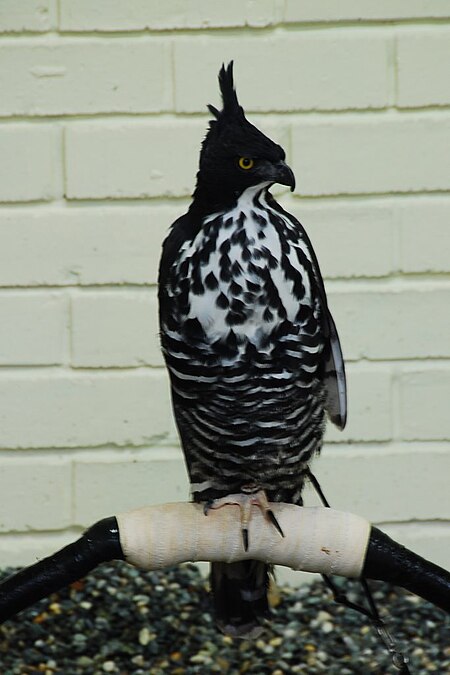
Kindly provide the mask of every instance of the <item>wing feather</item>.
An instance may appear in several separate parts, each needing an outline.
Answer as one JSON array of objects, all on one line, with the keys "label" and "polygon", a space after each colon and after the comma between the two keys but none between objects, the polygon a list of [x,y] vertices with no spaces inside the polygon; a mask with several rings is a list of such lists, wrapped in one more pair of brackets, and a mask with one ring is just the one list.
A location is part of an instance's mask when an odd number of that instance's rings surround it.
[{"label": "wing feather", "polygon": [[293,215],[287,212],[278,204],[277,207],[297,226],[308,249],[312,261],[314,274],[321,303],[323,324],[322,328],[326,339],[326,347],[324,355],[324,379],[326,390],[326,402],[325,407],[332,422],[341,430],[345,428],[347,417],[347,402],[345,366],[339,338],[335,323],[328,306],[327,298],[324,284],[317,257],[311,242],[303,226]]}]

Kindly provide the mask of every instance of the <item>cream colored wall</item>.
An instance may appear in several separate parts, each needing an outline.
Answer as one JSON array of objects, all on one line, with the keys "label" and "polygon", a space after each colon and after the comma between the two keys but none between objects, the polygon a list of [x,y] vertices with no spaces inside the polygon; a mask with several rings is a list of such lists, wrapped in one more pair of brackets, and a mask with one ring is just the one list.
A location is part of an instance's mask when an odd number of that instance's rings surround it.
[{"label": "cream colored wall", "polygon": [[142,504],[187,498],[187,481],[171,417],[167,383],[157,342],[156,272],[161,241],[171,221],[185,210],[194,182],[199,147],[206,125],[205,103],[218,104],[217,72],[221,62],[234,57],[238,92],[250,118],[285,146],[299,184],[293,197],[281,191],[282,204],[302,219],[317,250],[348,365],[350,414],[346,432],[328,431],[328,443],[314,467],[333,505],[364,515],[436,562],[449,565],[450,375],[449,303],[450,299],[450,4],[449,0],[285,0],[229,0],[225,2],[170,0],[59,0],[0,0],[0,565],[28,563],[73,539],[76,533],[99,518]]}]

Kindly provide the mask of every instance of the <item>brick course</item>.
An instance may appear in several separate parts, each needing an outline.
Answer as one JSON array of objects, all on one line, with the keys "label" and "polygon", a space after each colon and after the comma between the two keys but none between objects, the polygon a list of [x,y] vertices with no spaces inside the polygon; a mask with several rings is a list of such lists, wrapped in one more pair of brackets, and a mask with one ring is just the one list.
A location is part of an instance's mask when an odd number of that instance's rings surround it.
[{"label": "brick course", "polygon": [[127,113],[158,112],[170,109],[172,101],[172,89],[170,79],[170,45],[163,41],[118,39],[110,42],[97,39],[69,40],[49,39],[44,42],[33,40],[9,41],[0,46],[0,81],[3,93],[0,102],[0,116],[23,115],[31,116],[122,112]]}]

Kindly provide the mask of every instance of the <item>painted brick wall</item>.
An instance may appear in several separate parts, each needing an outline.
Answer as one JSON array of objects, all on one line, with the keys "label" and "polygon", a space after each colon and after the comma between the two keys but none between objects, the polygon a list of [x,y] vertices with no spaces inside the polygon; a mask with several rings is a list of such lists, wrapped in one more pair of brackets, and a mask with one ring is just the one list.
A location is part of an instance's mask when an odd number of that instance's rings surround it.
[{"label": "painted brick wall", "polygon": [[62,546],[95,519],[147,503],[187,498],[187,481],[171,415],[167,382],[157,342],[156,274],[161,242],[169,224],[184,211],[193,188],[199,147],[207,122],[205,103],[219,103],[216,77],[220,62],[235,58],[239,95],[251,118],[285,147],[299,184],[294,196],[280,190],[281,203],[303,221],[317,250],[348,364],[350,415],[346,432],[327,431],[328,442],[315,468],[333,505],[367,516],[408,545],[444,565],[449,565],[450,383],[450,5],[448,0],[229,0],[224,4],[201,0],[96,0],[1,0],[0,15],[0,565],[27,563]]}]

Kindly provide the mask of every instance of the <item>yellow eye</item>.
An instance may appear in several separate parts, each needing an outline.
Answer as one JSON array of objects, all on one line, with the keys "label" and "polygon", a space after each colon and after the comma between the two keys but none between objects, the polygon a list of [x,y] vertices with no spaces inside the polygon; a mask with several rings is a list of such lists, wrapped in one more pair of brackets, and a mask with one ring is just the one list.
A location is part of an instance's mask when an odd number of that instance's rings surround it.
[{"label": "yellow eye", "polygon": [[254,164],[254,160],[250,158],[245,157],[241,157],[239,160],[239,167],[245,170],[251,169],[252,168]]}]

